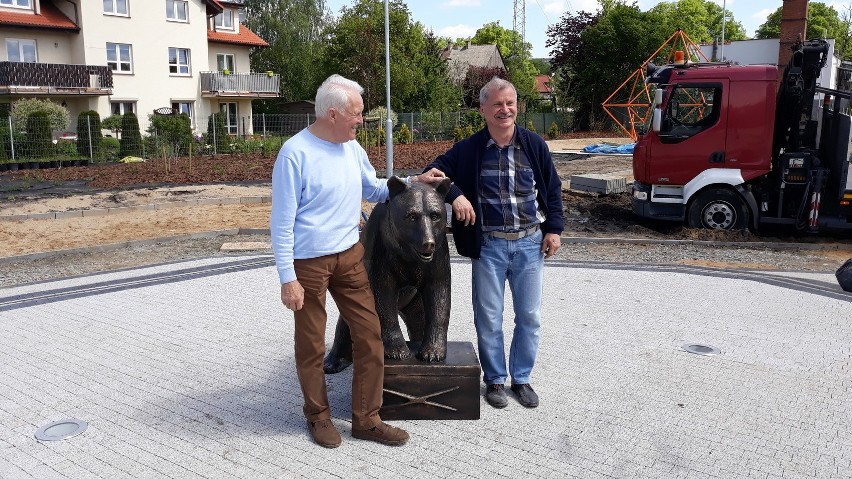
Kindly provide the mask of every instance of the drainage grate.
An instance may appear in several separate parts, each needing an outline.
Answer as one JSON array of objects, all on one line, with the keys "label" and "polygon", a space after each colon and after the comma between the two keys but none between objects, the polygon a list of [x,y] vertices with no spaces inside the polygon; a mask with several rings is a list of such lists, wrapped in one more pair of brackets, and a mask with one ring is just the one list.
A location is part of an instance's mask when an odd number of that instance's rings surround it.
[{"label": "drainage grate", "polygon": [[43,426],[36,431],[35,438],[41,441],[57,441],[67,439],[81,434],[87,429],[88,425],[85,421],[74,419],[63,419]]},{"label": "drainage grate", "polygon": [[698,344],[694,344],[690,343],[682,345],[682,349],[687,352],[695,354],[708,356],[717,355],[721,354],[721,350],[713,346]]}]

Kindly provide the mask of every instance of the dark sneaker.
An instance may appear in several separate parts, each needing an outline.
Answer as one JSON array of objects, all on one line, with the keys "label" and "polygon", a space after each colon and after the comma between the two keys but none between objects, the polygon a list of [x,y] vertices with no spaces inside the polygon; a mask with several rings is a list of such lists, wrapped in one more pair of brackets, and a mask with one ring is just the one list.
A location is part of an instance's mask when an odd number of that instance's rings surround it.
[{"label": "dark sneaker", "polygon": [[512,384],[511,389],[515,394],[520,404],[528,408],[536,408],[539,404],[539,399],[537,395],[529,384]]},{"label": "dark sneaker", "polygon": [[328,448],[335,448],[339,446],[342,440],[340,435],[330,419],[323,419],[318,421],[312,422],[308,421],[307,425],[310,433],[314,441],[321,446]]},{"label": "dark sneaker", "polygon": [[352,437],[359,439],[368,440],[391,446],[400,446],[406,444],[409,439],[409,435],[406,431],[383,422],[378,425],[371,428],[363,429],[352,429]]},{"label": "dark sneaker", "polygon": [[503,384],[492,384],[490,385],[486,385],[486,401],[492,406],[496,408],[503,408],[508,405],[508,401]]}]

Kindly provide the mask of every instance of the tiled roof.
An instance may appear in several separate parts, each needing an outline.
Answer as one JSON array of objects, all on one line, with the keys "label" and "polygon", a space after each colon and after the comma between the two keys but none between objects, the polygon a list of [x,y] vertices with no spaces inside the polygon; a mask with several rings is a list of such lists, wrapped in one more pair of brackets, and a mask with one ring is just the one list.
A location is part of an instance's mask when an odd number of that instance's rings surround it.
[{"label": "tiled roof", "polygon": [[208,41],[210,42],[227,43],[254,46],[260,46],[264,47],[269,46],[269,44],[245,26],[241,24],[239,26],[239,33],[234,33],[208,30]]},{"label": "tiled roof", "polygon": [[8,26],[34,28],[51,29],[70,30],[79,31],[79,27],[75,23],[59,10],[52,3],[44,2],[41,5],[41,14],[25,13],[17,13],[6,11],[0,12],[0,26]]},{"label": "tiled roof", "polygon": [[536,75],[536,91],[540,93],[552,93],[552,89],[549,84],[551,81],[551,77],[547,75]]},{"label": "tiled roof", "polygon": [[495,44],[477,45],[467,44],[460,47],[456,46],[445,49],[442,53],[442,57],[447,59],[449,74],[454,81],[460,81],[464,79],[468,69],[472,66],[481,67],[506,68],[498,48]]}]

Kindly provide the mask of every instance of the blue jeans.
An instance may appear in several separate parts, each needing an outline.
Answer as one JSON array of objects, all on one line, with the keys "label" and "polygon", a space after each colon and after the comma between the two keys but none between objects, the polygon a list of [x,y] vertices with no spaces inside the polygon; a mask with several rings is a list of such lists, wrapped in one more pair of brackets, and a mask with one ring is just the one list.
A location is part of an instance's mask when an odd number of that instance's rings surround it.
[{"label": "blue jeans", "polygon": [[515,318],[509,357],[509,370],[513,384],[529,383],[530,375],[536,359],[540,336],[540,310],[542,294],[544,254],[540,251],[543,235],[540,230],[532,235],[516,240],[507,240],[485,235],[479,260],[472,260],[472,297],[480,360],[485,384],[506,384],[507,374],[503,328],[502,330],[505,286],[507,279],[512,293]]}]

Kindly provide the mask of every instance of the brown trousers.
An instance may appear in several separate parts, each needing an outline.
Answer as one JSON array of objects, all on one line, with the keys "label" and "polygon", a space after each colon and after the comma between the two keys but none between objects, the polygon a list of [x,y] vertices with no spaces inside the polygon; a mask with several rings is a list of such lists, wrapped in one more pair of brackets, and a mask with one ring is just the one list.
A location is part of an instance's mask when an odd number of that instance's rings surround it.
[{"label": "brown trousers", "polygon": [[352,429],[371,428],[381,422],[378,413],[382,403],[384,364],[384,353],[379,320],[376,312],[374,298],[363,263],[364,249],[360,242],[344,252],[315,258],[294,260],[295,273],[299,282],[305,290],[304,307],[295,313],[295,353],[296,367],[304,398],[304,414],[310,422],[327,419],[331,416],[323,367],[325,351],[325,333],[327,321],[326,302],[326,291],[329,291],[351,332],[353,361],[352,398]]}]

